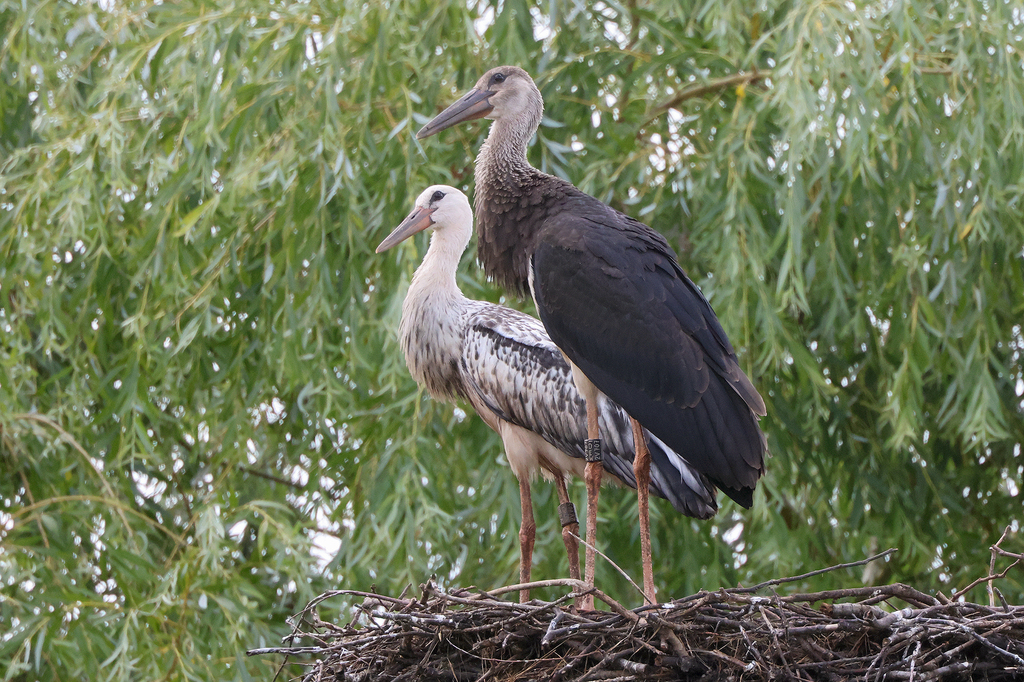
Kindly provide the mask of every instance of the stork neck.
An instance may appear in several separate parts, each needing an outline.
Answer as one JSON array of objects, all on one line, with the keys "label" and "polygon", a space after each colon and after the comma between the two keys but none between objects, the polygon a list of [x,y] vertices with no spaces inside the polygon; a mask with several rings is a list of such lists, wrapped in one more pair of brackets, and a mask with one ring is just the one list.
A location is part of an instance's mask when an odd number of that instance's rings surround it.
[{"label": "stork neck", "polygon": [[533,170],[529,164],[526,155],[528,143],[538,127],[531,122],[500,119],[494,122],[477,158],[477,174],[483,173],[485,182],[496,182],[506,177],[514,177],[520,174],[515,171]]},{"label": "stork neck", "polygon": [[456,283],[456,274],[461,257],[468,243],[471,233],[460,234],[446,229],[433,231],[427,252],[420,266],[416,269],[410,287],[410,295],[425,290],[431,293],[464,298]]},{"label": "stork neck", "polygon": [[531,218],[523,219],[521,210],[524,192],[532,193],[531,202],[536,208],[536,199],[545,194],[546,177],[529,164],[526,157],[527,142],[536,130],[540,117],[539,112],[533,120],[520,120],[518,124],[501,119],[495,121],[476,161],[476,195],[474,201],[477,221],[478,245],[477,255],[486,273],[507,290],[522,298],[528,295],[528,274],[529,260],[535,247],[537,221]]},{"label": "stork neck", "polygon": [[400,331],[401,346],[412,376],[438,400],[450,400],[467,396],[458,371],[463,325],[462,319],[469,303],[458,287],[456,281],[456,269],[469,237],[468,231],[464,237],[448,229],[434,231],[426,256],[414,275],[403,304]]}]

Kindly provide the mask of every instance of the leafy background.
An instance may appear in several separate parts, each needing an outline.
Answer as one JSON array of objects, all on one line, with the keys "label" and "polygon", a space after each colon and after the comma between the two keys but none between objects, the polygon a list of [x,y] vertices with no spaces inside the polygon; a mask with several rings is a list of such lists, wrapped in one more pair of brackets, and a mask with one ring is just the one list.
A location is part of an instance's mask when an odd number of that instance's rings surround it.
[{"label": "leafy background", "polygon": [[[342,587],[399,592],[432,576],[445,585],[507,585],[516,579],[518,495],[497,438],[465,408],[433,403],[409,379],[396,340],[401,298],[426,244],[422,239],[378,257],[372,251],[426,185],[446,181],[472,191],[472,163],[487,126],[471,124],[419,143],[412,132],[491,66],[513,62],[536,74],[548,108],[529,159],[664,232],[712,303],[768,404],[769,470],[748,513],[728,503],[711,523],[684,519],[656,500],[652,512],[658,584],[663,598],[798,573],[899,547],[893,559],[869,570],[832,573],[792,586],[794,590],[897,580],[950,595],[987,571],[990,543],[1021,524],[1024,279],[1024,12],[1013,2],[736,2],[731,0],[535,3],[518,0],[162,3],[0,0],[0,675],[5,679],[267,679],[276,661],[244,659],[244,649],[279,642],[289,616],[324,589]],[[602,495],[600,542],[617,565],[640,575],[634,497],[623,489]],[[536,577],[565,575],[550,485],[538,485]],[[466,255],[459,280],[469,296],[504,301]],[[630,604],[639,598],[608,564],[597,575],[605,590]],[[998,583],[1006,598],[1020,604],[1024,586],[1019,570]]]}]

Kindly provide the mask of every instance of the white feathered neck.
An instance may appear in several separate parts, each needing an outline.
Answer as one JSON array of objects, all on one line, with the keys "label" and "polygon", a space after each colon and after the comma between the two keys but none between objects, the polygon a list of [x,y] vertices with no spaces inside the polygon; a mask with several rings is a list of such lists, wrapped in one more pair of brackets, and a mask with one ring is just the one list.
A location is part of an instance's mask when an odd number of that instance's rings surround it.
[{"label": "white feathered neck", "polygon": [[[468,397],[460,375],[462,332],[469,302],[457,285],[456,274],[459,263],[472,235],[472,211],[468,199],[457,189],[446,186],[432,186],[421,194],[416,204],[420,208],[435,207],[430,245],[422,262],[415,272],[404,302],[400,331],[401,347],[411,374],[437,399],[448,400]],[[432,196],[439,191],[445,194],[440,200],[433,201]]]}]

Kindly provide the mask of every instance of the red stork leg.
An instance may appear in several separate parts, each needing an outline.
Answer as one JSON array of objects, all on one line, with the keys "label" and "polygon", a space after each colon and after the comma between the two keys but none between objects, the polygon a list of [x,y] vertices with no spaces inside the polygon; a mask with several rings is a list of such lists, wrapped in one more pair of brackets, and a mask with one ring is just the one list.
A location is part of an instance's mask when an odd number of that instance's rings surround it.
[{"label": "red stork leg", "polygon": [[[533,513],[529,479],[524,477],[520,482],[520,489],[522,520],[519,534],[521,551],[520,558],[520,583],[529,583],[530,581],[536,527]],[[520,593],[520,604],[529,601],[529,589],[522,589]]]},{"label": "red stork leg", "polygon": [[[601,481],[603,476],[603,466],[601,460],[601,447],[598,422],[598,411],[596,400],[586,400],[588,439],[585,445],[586,462],[584,476],[587,489],[587,519],[586,528],[585,583],[588,588],[593,588],[595,584],[596,553],[596,530],[598,501]],[[582,599],[581,608],[585,610],[594,610],[594,595],[590,594]]]},{"label": "red stork leg", "polygon": [[651,456],[643,432],[643,428],[636,420],[631,418],[633,438],[635,447],[634,470],[637,486],[640,527],[641,551],[643,570],[644,596],[650,604],[655,604],[656,592],[653,579],[652,556],[650,533],[649,508],[649,492]]},{"label": "red stork leg", "polygon": [[559,503],[559,518],[562,525],[562,537],[566,548],[569,565],[569,578],[576,580],[580,580],[579,545],[578,539],[579,533],[579,525],[574,506],[570,500],[564,478],[560,475],[555,475]]}]

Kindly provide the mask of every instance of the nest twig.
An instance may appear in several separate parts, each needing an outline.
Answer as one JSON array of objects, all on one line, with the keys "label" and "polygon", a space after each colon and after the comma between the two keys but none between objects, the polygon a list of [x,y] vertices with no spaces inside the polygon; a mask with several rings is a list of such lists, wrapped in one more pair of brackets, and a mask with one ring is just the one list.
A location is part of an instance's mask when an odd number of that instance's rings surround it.
[{"label": "nest twig", "polygon": [[[574,613],[572,599],[587,589],[581,581],[553,580],[531,583],[530,587],[566,587],[568,593],[554,602],[513,603],[498,598],[504,593],[519,593],[520,585],[488,591],[469,589],[444,591],[431,582],[422,586],[422,598],[392,597],[348,590],[324,593],[295,618],[295,631],[285,639],[291,646],[251,650],[249,654],[283,654],[306,666],[301,682],[368,682],[372,680],[554,680],[563,682],[702,679],[909,680],[920,682],[950,678],[1024,679],[1024,606],[985,606],[928,595],[904,584],[851,588],[806,594],[756,594],[809,574],[749,587],[703,592],[664,604],[628,609],[596,589],[593,594],[611,610]],[[356,621],[343,627],[320,620],[315,607],[325,599],[340,595],[363,598]],[[992,553],[1015,558],[1014,566],[1024,557],[997,548]],[[842,566],[860,565],[895,551],[890,550],[870,559]],[[991,567],[987,583],[1000,576]]]}]

